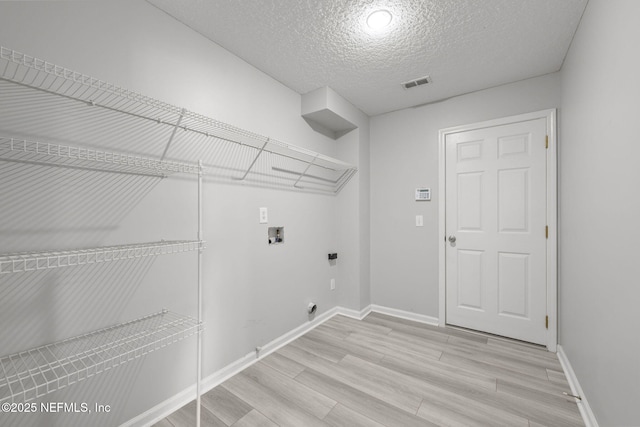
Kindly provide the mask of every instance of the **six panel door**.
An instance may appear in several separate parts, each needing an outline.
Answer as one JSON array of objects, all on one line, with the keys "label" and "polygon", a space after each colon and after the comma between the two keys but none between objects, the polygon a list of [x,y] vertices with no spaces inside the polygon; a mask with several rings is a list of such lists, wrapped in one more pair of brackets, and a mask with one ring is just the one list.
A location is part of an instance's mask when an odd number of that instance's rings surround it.
[{"label": "six panel door", "polygon": [[546,157],[545,138],[547,133],[545,118],[450,134],[446,138],[446,323],[540,344],[546,344]]}]

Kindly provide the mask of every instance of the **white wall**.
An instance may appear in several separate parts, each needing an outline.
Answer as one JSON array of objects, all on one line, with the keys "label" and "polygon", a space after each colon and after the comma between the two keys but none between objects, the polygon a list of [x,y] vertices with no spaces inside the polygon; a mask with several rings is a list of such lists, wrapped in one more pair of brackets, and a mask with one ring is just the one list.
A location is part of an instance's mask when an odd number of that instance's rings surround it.
[{"label": "white wall", "polygon": [[[372,117],[371,125],[371,303],[438,318],[438,245],[441,238],[438,233],[438,130],[445,128],[560,106],[560,76],[556,73],[453,98],[442,102]],[[414,201],[414,192],[416,187],[431,187],[432,202],[418,202]],[[415,215],[424,215],[424,227],[415,227]]]},{"label": "white wall", "polygon": [[[361,257],[368,252],[367,241],[357,233],[338,238],[335,230],[360,230],[362,217],[368,218],[367,197],[336,197],[207,182],[204,189],[204,226],[207,248],[204,254],[204,377],[307,321],[306,307],[310,299],[318,304],[320,314],[340,304],[359,310],[362,298]],[[0,2],[0,44],[240,127],[334,157],[352,149],[313,131],[300,116],[300,96],[145,2],[138,0],[107,2]],[[194,179],[168,179],[160,182],[48,171],[11,169],[2,163],[0,253],[18,250],[32,250],[196,237],[196,189]],[[195,316],[195,253],[88,270],[72,269],[0,282],[0,346],[2,355],[135,318],[164,307]],[[195,378],[195,339],[169,347],[135,362],[46,397],[55,401],[87,401],[113,405],[113,413],[95,418],[46,416],[0,419],[1,425],[114,425],[128,420],[191,385]],[[19,109],[14,96],[0,95],[0,129],[3,134],[122,150],[154,156],[162,152],[168,135],[151,126],[136,134],[119,119],[99,121],[81,107]],[[267,247],[267,226],[258,224],[258,207],[268,206],[270,225],[285,226],[285,245]],[[351,162],[363,161],[362,147],[368,137],[368,118],[355,112],[365,131],[343,137],[353,146]],[[343,189],[350,194],[368,186],[366,170]],[[329,252],[345,253],[353,248],[353,257],[340,257],[335,268],[326,260]],[[339,288],[333,293],[329,288],[329,278],[335,277]],[[83,120],[70,119],[72,113]]]},{"label": "white wall", "polygon": [[601,426],[627,426],[640,424],[640,337],[639,285],[640,269],[637,242],[640,237],[640,203],[637,196],[640,179],[638,136],[640,132],[640,82],[640,56],[636,54],[640,31],[637,20],[640,15],[640,2],[632,0],[590,0],[562,70],[562,108],[560,116],[560,148],[559,309],[559,340],[572,365],[584,392]]}]

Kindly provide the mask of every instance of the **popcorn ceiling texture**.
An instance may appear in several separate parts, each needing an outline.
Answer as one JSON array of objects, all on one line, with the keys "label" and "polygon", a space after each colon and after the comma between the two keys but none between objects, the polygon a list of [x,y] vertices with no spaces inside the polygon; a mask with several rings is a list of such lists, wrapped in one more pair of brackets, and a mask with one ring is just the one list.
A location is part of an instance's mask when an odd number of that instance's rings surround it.
[{"label": "popcorn ceiling texture", "polygon": [[[323,86],[329,86],[367,114],[372,115],[432,102],[462,94],[557,71],[561,66],[588,0],[408,0],[396,1],[374,0],[147,0],[151,3],[302,95]],[[394,16],[392,24],[376,34],[366,26],[366,19],[371,12],[380,8],[390,10]],[[404,90],[399,83],[429,74],[434,82],[411,90]]]}]

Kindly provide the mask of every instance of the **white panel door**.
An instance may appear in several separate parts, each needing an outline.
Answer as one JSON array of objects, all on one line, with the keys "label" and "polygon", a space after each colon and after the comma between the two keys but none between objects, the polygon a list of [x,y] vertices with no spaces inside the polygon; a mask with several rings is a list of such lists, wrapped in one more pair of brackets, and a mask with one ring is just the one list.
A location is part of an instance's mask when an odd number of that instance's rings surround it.
[{"label": "white panel door", "polygon": [[546,119],[540,119],[450,134],[446,135],[446,323],[483,331],[539,344],[546,344],[546,201]]}]

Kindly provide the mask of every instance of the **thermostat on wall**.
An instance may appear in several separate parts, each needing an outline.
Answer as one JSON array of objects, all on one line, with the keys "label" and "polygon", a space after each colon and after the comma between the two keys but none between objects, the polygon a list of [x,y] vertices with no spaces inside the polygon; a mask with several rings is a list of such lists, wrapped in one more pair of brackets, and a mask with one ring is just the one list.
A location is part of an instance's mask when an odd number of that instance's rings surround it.
[{"label": "thermostat on wall", "polygon": [[430,188],[416,188],[415,193],[415,200],[418,201],[430,201],[431,199],[431,193]]}]

